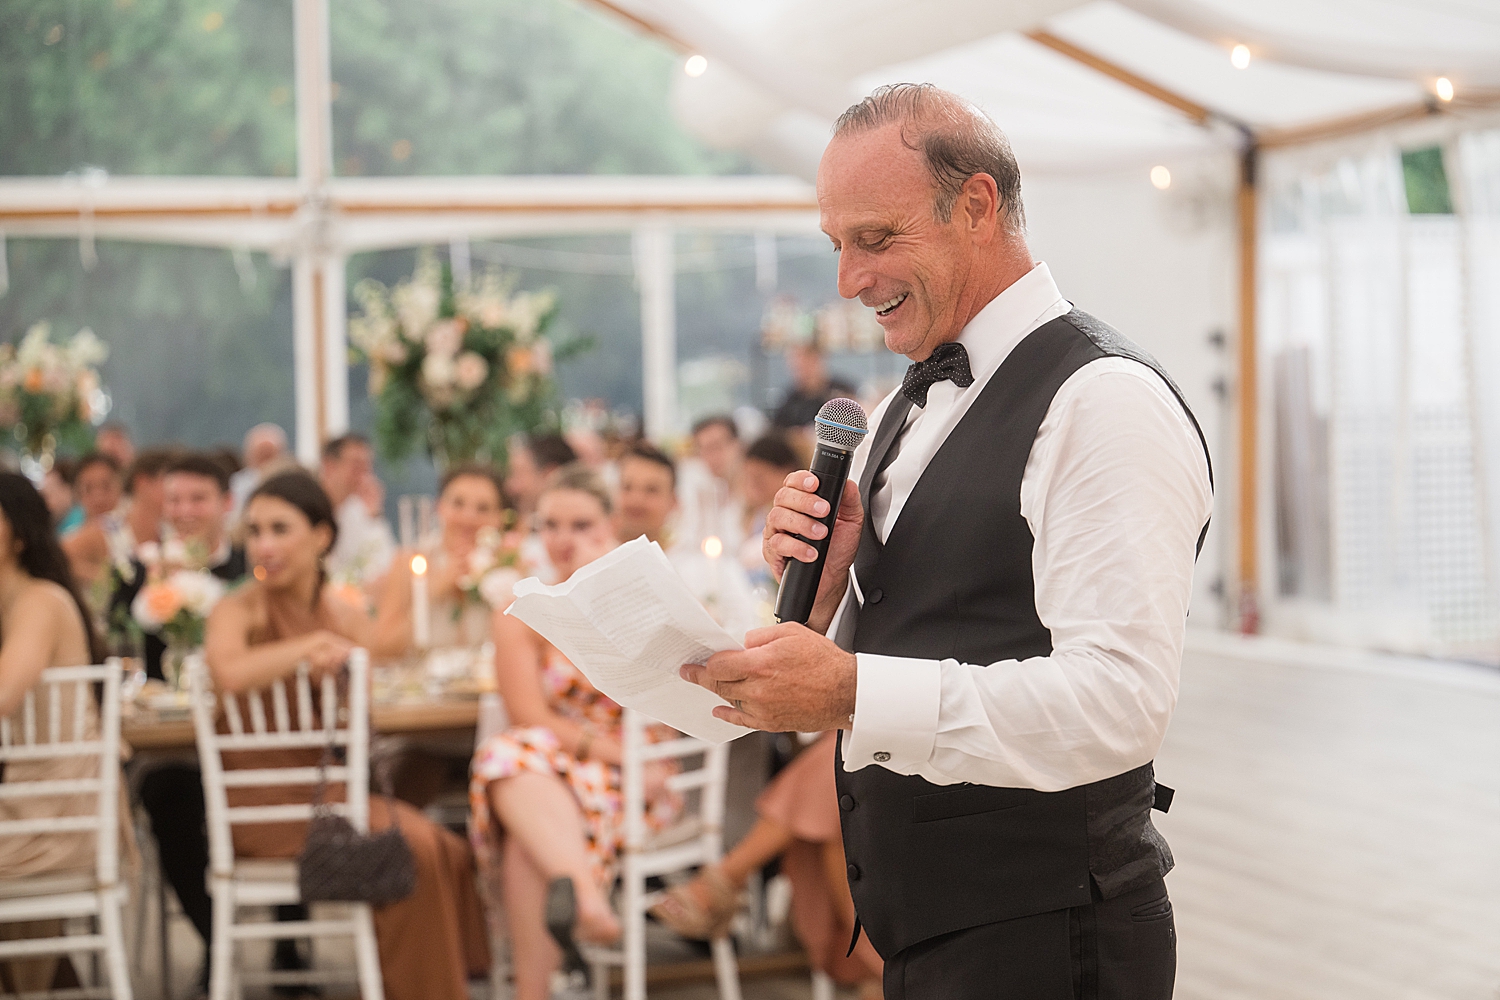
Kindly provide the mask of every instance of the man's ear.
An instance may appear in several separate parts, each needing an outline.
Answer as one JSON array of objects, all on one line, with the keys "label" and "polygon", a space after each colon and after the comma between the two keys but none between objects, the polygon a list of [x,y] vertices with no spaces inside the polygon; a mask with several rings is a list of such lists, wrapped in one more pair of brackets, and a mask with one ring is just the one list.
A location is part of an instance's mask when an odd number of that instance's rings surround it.
[{"label": "man's ear", "polygon": [[991,241],[999,230],[1000,199],[996,182],[992,176],[986,173],[979,173],[970,177],[961,188],[955,206],[955,211],[962,213],[961,218],[966,229],[973,238],[982,245]]}]

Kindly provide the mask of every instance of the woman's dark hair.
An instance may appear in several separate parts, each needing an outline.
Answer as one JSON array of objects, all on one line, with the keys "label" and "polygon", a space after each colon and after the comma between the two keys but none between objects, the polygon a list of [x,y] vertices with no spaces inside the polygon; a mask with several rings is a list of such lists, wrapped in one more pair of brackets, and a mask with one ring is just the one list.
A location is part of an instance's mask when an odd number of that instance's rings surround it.
[{"label": "woman's dark hair", "polygon": [[[270,476],[257,487],[247,500],[246,508],[256,499],[263,496],[278,499],[298,509],[307,519],[314,529],[321,525],[328,525],[331,533],[329,548],[319,555],[325,555],[337,542],[338,526],[331,500],[316,479],[301,469],[293,469]],[[314,607],[320,598],[326,575],[320,563],[318,583],[314,592]]]},{"label": "woman's dark hair", "polygon": [[73,577],[69,563],[56,537],[51,515],[38,491],[24,475],[0,471],[0,509],[9,525],[13,540],[21,544],[16,561],[34,579],[51,581],[68,591],[80,613],[88,644],[92,663],[102,663],[107,651],[93,627],[93,620]]},{"label": "woman's dark hair", "polygon": [[502,507],[506,506],[502,474],[494,465],[478,462],[469,462],[450,467],[441,478],[438,490],[439,498],[452,483],[459,479],[469,477],[482,479],[493,485]]}]

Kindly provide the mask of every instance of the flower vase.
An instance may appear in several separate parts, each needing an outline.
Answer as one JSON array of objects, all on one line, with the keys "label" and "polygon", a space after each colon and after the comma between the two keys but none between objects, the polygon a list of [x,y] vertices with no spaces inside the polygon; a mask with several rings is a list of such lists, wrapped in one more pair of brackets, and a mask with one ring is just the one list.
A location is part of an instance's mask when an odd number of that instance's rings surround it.
[{"label": "flower vase", "polygon": [[187,658],[194,652],[194,648],[185,644],[168,644],[162,654],[162,668],[163,678],[169,689],[175,692],[186,691],[186,680],[185,671]]}]

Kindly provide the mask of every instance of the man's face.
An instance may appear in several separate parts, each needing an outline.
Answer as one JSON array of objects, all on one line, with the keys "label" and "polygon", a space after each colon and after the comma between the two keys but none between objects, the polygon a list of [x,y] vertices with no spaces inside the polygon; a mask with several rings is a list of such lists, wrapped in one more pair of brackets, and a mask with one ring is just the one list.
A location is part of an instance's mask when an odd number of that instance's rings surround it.
[{"label": "man's face", "polygon": [[507,494],[525,509],[535,505],[542,488],[543,476],[529,447],[515,446],[510,449],[506,477],[504,483]]},{"label": "man's face", "polygon": [[628,541],[644,534],[654,540],[659,539],[668,518],[676,504],[671,472],[662,465],[643,458],[628,456],[621,461],[618,509],[619,537]]},{"label": "man's face", "polygon": [[727,480],[731,478],[740,459],[743,451],[740,441],[723,424],[713,423],[702,429],[694,437],[697,454],[715,477],[721,480]]},{"label": "man's face", "polygon": [[230,497],[219,488],[218,481],[210,477],[184,472],[171,472],[164,477],[163,496],[163,515],[179,538],[189,541],[200,541],[216,545],[222,533],[223,523],[230,507]]},{"label": "man's face", "polygon": [[106,428],[97,434],[95,440],[95,449],[114,458],[121,468],[125,469],[135,460],[135,448],[129,437],[120,430],[113,428]]},{"label": "man's face", "polygon": [[897,124],[874,130],[840,136],[828,145],[818,170],[817,189],[822,227],[839,253],[838,292],[876,309],[888,349],[916,360],[925,359],[938,344],[955,339],[969,316],[963,312],[960,298],[978,249],[960,221],[966,213],[956,210],[948,223],[934,220],[934,186],[922,154],[905,146]]},{"label": "man's face", "polygon": [[370,447],[352,442],[345,445],[337,457],[323,462],[323,474],[326,489],[331,493],[342,496],[354,493],[365,477],[373,473],[373,455]]},{"label": "man's face", "polygon": [[119,474],[101,462],[94,462],[86,466],[76,477],[75,488],[78,500],[88,518],[95,518],[114,510],[120,503],[122,488]]},{"label": "man's face", "polygon": [[253,434],[246,442],[245,453],[246,464],[255,469],[263,469],[282,456],[281,440],[269,433]]},{"label": "man's face", "polygon": [[806,345],[799,345],[792,348],[787,355],[788,364],[793,380],[797,386],[809,392],[821,391],[828,383],[826,368],[822,354],[814,348]]}]

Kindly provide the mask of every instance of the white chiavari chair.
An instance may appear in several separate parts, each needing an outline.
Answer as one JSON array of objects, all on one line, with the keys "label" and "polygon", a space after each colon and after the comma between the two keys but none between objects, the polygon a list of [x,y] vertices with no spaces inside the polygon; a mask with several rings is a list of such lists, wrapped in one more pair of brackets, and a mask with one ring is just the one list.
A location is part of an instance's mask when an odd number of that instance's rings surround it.
[{"label": "white chiavari chair", "polygon": [[[356,963],[355,977],[364,1000],[384,1000],[371,907],[361,903],[338,904],[349,911],[344,919],[244,922],[241,909],[300,903],[295,860],[250,860],[235,857],[231,833],[236,825],[306,821],[313,816],[312,791],[320,779],[318,766],[224,769],[222,754],[227,751],[322,749],[330,738],[345,749],[345,764],[326,768],[329,786],[346,785],[346,801],[331,806],[361,833],[369,831],[369,659],[366,650],[355,649],[348,664],[347,704],[340,706],[337,679],[324,675],[316,703],[308,670],[241,697],[215,692],[202,656],[191,657],[188,666],[194,723],[204,785],[210,853],[209,887],[214,906],[214,937],[210,960],[210,1000],[227,1000],[251,982],[320,983],[350,979],[346,972],[313,970],[252,973],[235,970],[235,946],[243,941],[305,937],[353,937]],[[229,788],[300,786],[308,788],[308,802],[285,805],[229,806]],[[222,710],[228,732],[217,732],[218,708]]]},{"label": "white chiavari chair", "polygon": [[[647,892],[647,881],[654,876],[670,876],[719,861],[723,847],[723,824],[728,773],[728,747],[683,736],[651,744],[646,739],[647,719],[628,708],[624,714],[624,763],[622,770],[625,812],[625,844],[621,860],[619,904],[624,933],[619,949],[582,948],[591,968],[597,1000],[609,1000],[609,965],[624,965],[624,1000],[646,1000],[646,913],[660,898],[660,893]],[[677,761],[683,770],[668,779],[668,787],[684,796],[685,808],[681,819],[670,828],[652,834],[646,827],[645,767],[653,761]],[[738,970],[733,942],[726,936],[711,944],[720,1000],[741,1000]]]},{"label": "white chiavari chair", "polygon": [[[91,918],[97,922],[97,933],[0,942],[0,960],[64,953],[103,953],[108,985],[68,991],[68,997],[132,1000],[122,917],[128,891],[120,878],[120,660],[112,659],[103,665],[48,668],[24,698],[18,727],[9,719],[0,720],[0,766],[82,756],[98,758],[97,776],[70,779],[0,782],[0,800],[12,802],[87,795],[94,806],[92,812],[27,819],[0,820],[0,836],[93,833],[96,845],[93,870],[0,880],[0,923],[58,919]],[[87,724],[96,684],[102,684],[103,702],[97,713],[97,732],[90,737]]]}]

